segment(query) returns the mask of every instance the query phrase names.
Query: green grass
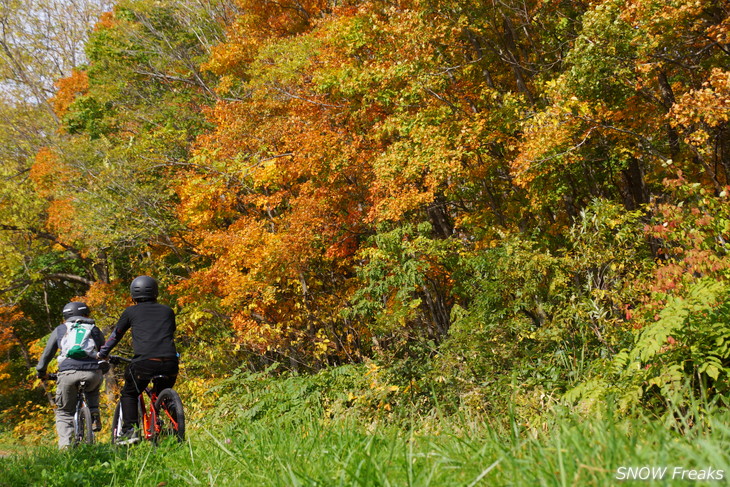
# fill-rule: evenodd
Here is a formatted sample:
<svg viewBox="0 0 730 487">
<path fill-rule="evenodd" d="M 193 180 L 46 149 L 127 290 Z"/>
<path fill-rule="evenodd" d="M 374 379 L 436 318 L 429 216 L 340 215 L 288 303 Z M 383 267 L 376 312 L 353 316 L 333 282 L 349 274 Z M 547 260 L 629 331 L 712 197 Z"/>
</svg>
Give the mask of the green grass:
<svg viewBox="0 0 730 487">
<path fill-rule="evenodd" d="M 270 377 L 265 374 L 240 373 L 221 383 L 208 394 L 217 394 L 216 408 L 193 407 L 188 439 L 183 445 L 171 442 L 156 446 L 146 443 L 129 447 L 110 447 L 106 435 L 98 445 L 59 452 L 49 430 L 46 446 L 26 445 L 1 435 L 0 487 L 29 486 L 59 487 L 98 486 L 314 486 L 534 486 L 697 485 L 698 480 L 671 479 L 675 468 L 722 471 L 724 479 L 701 482 L 708 485 L 725 485 L 730 473 L 730 413 L 721 411 L 712 416 L 697 404 L 671 427 L 656 419 L 583 418 L 571 413 L 545 413 L 546 426 L 535 432 L 504 418 L 479 417 L 465 413 L 447 414 L 443 411 L 409 415 L 407 407 L 395 404 L 391 414 L 374 407 L 361 369 L 342 367 L 311 376 Z M 620 467 L 668 468 L 663 480 L 619 481 Z"/>
<path fill-rule="evenodd" d="M 106 443 L 60 453 L 52 447 L 38 447 L 0 459 L 0 486 L 178 486 L 199 485 L 222 486 L 446 486 L 504 485 L 529 486 L 617 485 L 617 467 L 670 467 L 663 481 L 620 482 L 626 485 L 695 485 L 696 481 L 669 481 L 674 467 L 724 470 L 726 479 L 730 470 L 730 431 L 725 420 L 715 419 L 709 428 L 681 435 L 656 423 L 645 423 L 639 420 L 616 423 L 609 418 L 584 423 L 568 415 L 558 420 L 552 428 L 536 436 L 516 430 L 498 432 L 483 423 L 462 418 L 418 420 L 409 429 L 390 425 L 374 425 L 351 419 L 307 423 L 298 421 L 235 423 L 219 429 L 194 431 L 186 444 L 166 443 L 156 447 L 146 443 L 132 447 L 112 448 Z M 721 480 L 708 484 L 723 485 Z M 438 433 L 427 430 L 439 427 Z"/>
</svg>

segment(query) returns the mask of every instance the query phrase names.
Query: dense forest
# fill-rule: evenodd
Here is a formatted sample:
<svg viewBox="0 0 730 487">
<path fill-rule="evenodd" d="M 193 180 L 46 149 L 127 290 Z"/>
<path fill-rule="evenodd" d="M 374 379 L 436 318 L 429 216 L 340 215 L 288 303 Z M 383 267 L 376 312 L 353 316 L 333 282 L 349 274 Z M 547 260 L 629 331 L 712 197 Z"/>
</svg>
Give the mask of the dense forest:
<svg viewBox="0 0 730 487">
<path fill-rule="evenodd" d="M 243 370 L 307 374 L 342 365 L 366 364 L 371 392 L 360 404 L 375 409 L 448 407 L 513 414 L 525 424 L 540 424 L 540 416 L 557 404 L 590 413 L 610 401 L 620 412 L 647 411 L 658 414 L 702 398 L 723 403 L 730 395 L 730 21 L 728 0 L 500 0 L 122 0 L 116 2 L 4 1 L 0 7 L 0 338 L 0 409 L 5 427 L 16 428 L 47 400 L 30 371 L 67 300 L 85 300 L 107 334 L 129 300 L 129 284 L 136 275 L 152 275 L 160 282 L 161 298 L 176 309 L 182 372 L 180 386 L 192 405 L 195 394 Z"/>
</svg>

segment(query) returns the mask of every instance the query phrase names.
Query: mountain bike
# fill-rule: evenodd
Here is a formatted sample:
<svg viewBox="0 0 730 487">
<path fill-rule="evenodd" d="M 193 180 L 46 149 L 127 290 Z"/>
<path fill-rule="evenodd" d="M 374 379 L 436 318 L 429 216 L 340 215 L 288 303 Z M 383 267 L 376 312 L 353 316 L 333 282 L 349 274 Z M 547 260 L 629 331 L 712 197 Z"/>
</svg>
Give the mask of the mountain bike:
<svg viewBox="0 0 730 487">
<path fill-rule="evenodd" d="M 159 383 L 170 379 L 163 374 L 152 377 L 150 384 L 140 394 L 137 401 L 139 424 L 139 430 L 144 440 L 158 442 L 167 437 L 175 437 L 179 442 L 183 442 L 185 438 L 185 419 L 183 405 L 178 393 L 173 388 L 167 388 L 160 390 Z M 121 400 L 116 406 L 112 422 L 112 433 L 111 440 L 112 444 L 119 444 L 119 438 L 122 432 L 123 421 L 121 404 Z M 111 364 L 126 363 L 131 363 L 131 359 L 122 356 L 110 355 L 109 360 Z"/>
<path fill-rule="evenodd" d="M 73 419 L 74 432 L 73 441 L 73 445 L 77 445 L 82 443 L 93 444 L 95 440 L 95 436 L 92 425 L 92 417 L 91 412 L 88 406 L 85 393 L 86 381 L 81 381 L 78 388 L 77 397 L 76 408 Z M 58 381 L 58 375 L 54 373 L 46 375 L 46 380 L 53 381 Z"/>
</svg>

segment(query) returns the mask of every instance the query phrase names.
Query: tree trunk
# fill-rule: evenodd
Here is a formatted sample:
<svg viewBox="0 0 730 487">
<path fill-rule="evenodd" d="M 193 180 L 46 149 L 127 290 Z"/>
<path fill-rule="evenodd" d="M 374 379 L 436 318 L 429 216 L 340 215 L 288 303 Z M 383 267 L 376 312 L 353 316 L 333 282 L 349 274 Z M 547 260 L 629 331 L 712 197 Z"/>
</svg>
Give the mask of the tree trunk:
<svg viewBox="0 0 730 487">
<path fill-rule="evenodd" d="M 661 70 L 658 76 L 658 83 L 664 107 L 668 113 L 675 103 L 675 97 L 672 89 L 665 72 Z M 668 121 L 665 125 L 667 133 L 671 157 L 676 158 L 679 152 L 680 146 L 680 140 L 677 132 Z"/>
<path fill-rule="evenodd" d="M 629 165 L 622 172 L 625 189 L 623 192 L 625 207 L 629 210 L 633 210 L 648 202 L 648 195 L 644 179 L 644 173 L 637 159 L 631 158 Z"/>
<path fill-rule="evenodd" d="M 506 53 L 512 70 L 515 77 L 518 90 L 524 94 L 525 94 L 531 104 L 534 105 L 535 101 L 534 97 L 529 89 L 525 80 L 525 76 L 524 69 L 518 56 L 514 30 L 510 19 L 505 15 L 503 15 L 504 41 Z"/>
</svg>

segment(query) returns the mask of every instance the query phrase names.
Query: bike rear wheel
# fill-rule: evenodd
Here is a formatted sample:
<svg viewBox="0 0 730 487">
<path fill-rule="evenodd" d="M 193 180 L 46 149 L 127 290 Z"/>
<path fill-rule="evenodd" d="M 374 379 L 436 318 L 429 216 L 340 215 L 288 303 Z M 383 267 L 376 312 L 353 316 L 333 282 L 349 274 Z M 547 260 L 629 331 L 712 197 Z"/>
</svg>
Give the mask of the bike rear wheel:
<svg viewBox="0 0 730 487">
<path fill-rule="evenodd" d="M 94 433 L 92 427 L 92 418 L 91 413 L 88 407 L 84 405 L 77 411 L 75 419 L 75 436 L 74 440 L 78 444 L 84 443 L 89 444 L 94 444 Z"/>
<path fill-rule="evenodd" d="M 158 441 L 168 437 L 176 437 L 179 442 L 185 441 L 185 417 L 182 402 L 177 392 L 169 388 L 161 391 L 154 406 L 157 418 L 156 438 Z"/>
</svg>

